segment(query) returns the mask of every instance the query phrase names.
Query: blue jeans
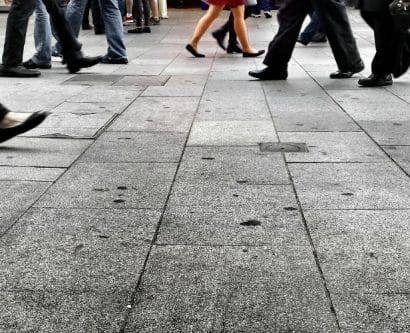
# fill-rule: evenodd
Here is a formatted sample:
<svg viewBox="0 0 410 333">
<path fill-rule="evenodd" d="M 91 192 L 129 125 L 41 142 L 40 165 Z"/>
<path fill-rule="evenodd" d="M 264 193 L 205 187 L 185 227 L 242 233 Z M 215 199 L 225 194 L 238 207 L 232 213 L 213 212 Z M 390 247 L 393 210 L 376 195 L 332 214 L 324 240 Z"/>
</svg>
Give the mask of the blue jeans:
<svg viewBox="0 0 410 333">
<path fill-rule="evenodd" d="M 32 61 L 38 65 L 45 65 L 51 63 L 51 54 L 52 50 L 51 43 L 52 34 L 50 22 L 50 18 L 45 6 L 42 0 L 36 0 L 36 6 L 35 13 L 36 15 L 34 29 L 34 36 L 36 52 L 32 57 Z"/>
<path fill-rule="evenodd" d="M 124 42 L 124 37 L 122 17 L 121 12 L 119 8 L 119 0 L 99 0 L 102 14 L 102 19 L 104 23 L 106 36 L 108 44 L 108 48 L 106 56 L 110 58 L 127 58 L 126 48 Z"/>
<path fill-rule="evenodd" d="M 273 7 L 272 5 L 272 1 L 274 0 L 260 0 L 258 1 L 258 5 L 260 9 L 260 10 L 265 11 L 271 11 Z"/>
<path fill-rule="evenodd" d="M 316 33 L 320 33 L 324 31 L 323 28 L 322 23 L 316 11 L 313 11 L 309 14 L 311 18 L 311 21 L 304 31 L 300 34 L 300 38 L 305 42 L 310 43 Z"/>
<path fill-rule="evenodd" d="M 52 31 L 49 16 L 45 7 L 41 0 L 36 0 L 36 12 L 35 29 L 34 33 L 36 52 L 32 59 L 37 64 L 48 64 L 51 62 L 52 48 L 51 44 L 52 42 Z M 87 0 L 71 0 L 67 6 L 65 14 L 68 22 L 75 37 L 78 37 L 81 28 L 83 16 Z M 61 54 L 61 47 L 58 41 L 56 46 L 56 50 Z M 60 0 L 60 4 L 64 6 L 64 1 Z M 53 34 L 57 40 L 56 34 L 53 31 Z"/>
</svg>

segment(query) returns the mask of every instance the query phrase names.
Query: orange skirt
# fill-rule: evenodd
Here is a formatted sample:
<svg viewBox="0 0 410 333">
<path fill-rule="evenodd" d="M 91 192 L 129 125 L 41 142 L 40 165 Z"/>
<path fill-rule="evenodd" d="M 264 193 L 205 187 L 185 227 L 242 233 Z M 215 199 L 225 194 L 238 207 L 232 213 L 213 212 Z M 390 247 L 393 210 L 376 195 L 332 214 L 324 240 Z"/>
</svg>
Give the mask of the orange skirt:
<svg viewBox="0 0 410 333">
<path fill-rule="evenodd" d="M 234 8 L 243 5 L 245 5 L 246 1 L 247 0 L 208 0 L 207 2 L 210 4 L 217 6 L 229 6 L 230 8 Z"/>
</svg>

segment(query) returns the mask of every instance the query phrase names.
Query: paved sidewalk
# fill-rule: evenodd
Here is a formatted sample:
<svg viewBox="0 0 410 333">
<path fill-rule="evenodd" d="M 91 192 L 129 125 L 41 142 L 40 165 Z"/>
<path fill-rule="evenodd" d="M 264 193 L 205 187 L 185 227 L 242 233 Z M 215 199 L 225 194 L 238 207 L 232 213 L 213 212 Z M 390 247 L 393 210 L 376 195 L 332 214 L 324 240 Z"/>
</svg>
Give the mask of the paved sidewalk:
<svg viewBox="0 0 410 333">
<path fill-rule="evenodd" d="M 201 46 L 208 58 L 192 59 L 183 49 L 201 12 L 192 10 L 171 10 L 169 19 L 153 29 L 152 35 L 125 35 L 131 61 L 128 66 L 99 65 L 78 75 L 70 75 L 57 63 L 39 79 L 0 79 L 0 101 L 16 111 L 50 110 L 53 114 L 40 128 L 0 146 L 0 333 L 29 332 L 134 332 L 403 333 L 410 332 L 409 294 L 410 290 L 410 77 L 409 73 L 387 89 L 358 89 L 357 78 L 332 82 L 327 75 L 336 68 L 328 45 L 298 46 L 291 64 L 288 82 L 250 82 L 246 71 L 261 67 L 261 60 L 227 55 L 218 50 L 209 33 Z M 257 48 L 265 48 L 277 27 L 275 19 L 249 19 L 251 38 Z M 373 51 L 372 33 L 353 10 L 352 22 L 368 70 Z M 105 37 L 86 33 L 81 39 L 88 54 L 104 54 Z M 26 51 L 27 58 L 33 51 L 32 25 Z M 5 18 L 2 14 L 0 36 L 4 36 Z M 280 142 L 285 150 L 273 152 Z"/>
</svg>

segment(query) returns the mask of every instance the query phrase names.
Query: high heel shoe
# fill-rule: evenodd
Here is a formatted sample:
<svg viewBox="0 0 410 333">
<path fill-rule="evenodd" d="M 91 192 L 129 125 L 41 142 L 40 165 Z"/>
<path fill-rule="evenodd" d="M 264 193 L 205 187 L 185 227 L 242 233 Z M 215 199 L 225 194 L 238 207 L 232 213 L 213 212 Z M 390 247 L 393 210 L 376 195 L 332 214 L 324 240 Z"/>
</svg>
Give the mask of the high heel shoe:
<svg viewBox="0 0 410 333">
<path fill-rule="evenodd" d="M 243 56 L 244 58 L 248 58 L 257 57 L 265 53 L 265 50 L 260 50 L 254 53 L 248 52 L 243 52 Z"/>
<path fill-rule="evenodd" d="M 191 53 L 194 57 L 199 58 L 204 58 L 205 56 L 204 54 L 198 53 L 196 49 L 190 44 L 187 44 L 186 46 L 186 50 Z"/>
</svg>

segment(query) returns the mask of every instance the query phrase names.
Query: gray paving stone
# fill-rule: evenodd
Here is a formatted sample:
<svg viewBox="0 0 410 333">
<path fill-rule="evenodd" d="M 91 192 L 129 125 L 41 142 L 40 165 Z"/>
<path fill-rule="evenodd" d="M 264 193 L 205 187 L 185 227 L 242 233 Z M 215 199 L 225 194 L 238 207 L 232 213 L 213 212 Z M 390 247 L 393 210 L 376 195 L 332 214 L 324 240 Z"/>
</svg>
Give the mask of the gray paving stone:
<svg viewBox="0 0 410 333">
<path fill-rule="evenodd" d="M 53 109 L 53 114 L 58 114 L 65 113 L 83 116 L 92 115 L 100 115 L 106 113 L 110 113 L 112 114 L 117 113 L 121 113 L 130 102 L 128 100 L 124 100 L 120 102 L 104 102 L 100 103 L 90 102 L 65 102 L 59 105 L 57 108 Z"/>
<path fill-rule="evenodd" d="M 113 124 L 109 129 L 112 131 L 157 131 L 188 132 L 190 128 L 199 103 L 199 98 L 193 97 L 162 97 L 148 98 L 138 98 Z"/>
<path fill-rule="evenodd" d="M 5 166 L 21 166 L 44 167 L 59 167 L 61 168 L 68 167 L 88 148 L 92 141 L 88 140 L 68 140 L 41 138 L 30 138 L 18 137 L 3 144 L 0 148 L 0 165 Z"/>
<path fill-rule="evenodd" d="M 237 207 L 233 208 L 225 207 L 210 209 L 206 207 L 195 208 L 189 207 L 172 207 L 168 209 L 162 221 L 157 243 L 162 244 L 212 245 L 247 245 L 251 246 L 272 245 L 279 246 L 289 244 L 308 246 L 309 244 L 299 213 L 294 211 L 269 209 L 269 207 L 256 206 L 247 208 Z M 287 207 L 287 209 L 296 209 L 296 207 Z"/>
<path fill-rule="evenodd" d="M 409 174 L 410 174 L 410 146 L 385 146 L 383 148 L 392 159 Z"/>
<path fill-rule="evenodd" d="M 163 332 L 167 331 L 184 332 L 218 332 L 222 331 L 233 332 L 333 332 L 337 330 L 327 302 L 319 276 L 309 249 L 305 247 L 295 247 L 289 252 L 289 247 L 283 248 L 199 247 L 173 246 L 171 247 L 155 247 L 136 297 L 136 305 L 131 314 L 125 332 Z"/>
<path fill-rule="evenodd" d="M 410 251 L 408 240 L 410 236 L 410 228 L 408 224 L 410 216 L 410 210 L 393 211 L 308 211 L 305 216 L 308 223 L 320 262 L 330 290 L 336 293 L 342 293 L 346 291 L 378 293 L 403 293 L 409 291 L 410 275 L 408 271 Z"/>
<path fill-rule="evenodd" d="M 163 76 L 151 75 L 153 76 L 145 75 L 137 75 L 133 76 L 125 76 L 121 78 L 121 79 L 114 83 L 115 86 L 128 86 L 132 85 L 139 86 L 146 86 L 144 87 L 153 86 L 163 86 L 168 81 L 170 77 L 168 76 Z"/>
<path fill-rule="evenodd" d="M 380 145 L 410 145 L 410 121 L 360 121 L 359 123 L 368 134 Z"/>
<path fill-rule="evenodd" d="M 0 166 L 0 182 L 5 180 L 10 181 L 28 181 L 51 182 L 56 181 L 67 169 L 61 168 L 55 168 L 33 167 L 27 167 L 5 166 Z"/>
<path fill-rule="evenodd" d="M 265 121 L 196 121 L 193 126 L 188 142 L 188 146 L 244 146 L 255 145 L 262 142 L 272 142 L 277 141 L 277 137 L 273 123 Z"/>
<path fill-rule="evenodd" d="M 205 182 L 197 181 L 188 181 L 188 182 L 177 180 L 174 185 L 169 203 L 170 206 L 209 207 L 213 208 L 218 207 L 230 207 L 237 206 L 253 208 L 253 207 L 269 205 L 269 207 L 282 209 L 285 207 L 295 207 L 296 203 L 292 187 L 287 185 L 242 185 L 232 182 L 224 181 Z"/>
<path fill-rule="evenodd" d="M 39 207 L 62 208 L 147 208 L 162 209 L 164 204 L 176 170 L 177 165 L 168 163 L 86 163 L 88 164 L 79 163 L 72 167 L 42 198 L 36 205 Z"/>
<path fill-rule="evenodd" d="M 184 146 L 186 139 L 186 134 L 182 133 L 162 132 L 108 132 L 101 135 L 99 138 L 83 156 L 80 162 L 106 163 L 133 162 L 137 163 L 144 162 L 179 162 Z"/>
<path fill-rule="evenodd" d="M 106 210 L 64 210 L 34 209 L 25 214 L 19 221 L 2 239 L 0 246 L 1 265 L 3 274 L 0 283 L 0 290 L 12 289 L 16 290 L 87 292 L 97 292 L 103 291 L 114 294 L 117 290 L 132 292 L 140 273 L 160 216 L 160 212 L 150 211 L 116 209 Z"/>
<path fill-rule="evenodd" d="M 0 233 L 5 232 L 16 220 L 23 213 L 43 194 L 50 185 L 50 183 L 44 182 L 13 181 L 0 181 L 1 188 L 0 195 Z"/>
<path fill-rule="evenodd" d="M 179 169 L 178 180 L 193 181 L 198 180 L 205 181 L 229 181 L 234 183 L 247 184 L 290 184 L 290 182 L 285 164 L 281 154 L 271 154 L 261 153 L 258 147 L 187 147 L 184 153 L 183 159 Z"/>
<path fill-rule="evenodd" d="M 326 97 L 325 91 L 309 77 L 305 72 L 298 75 L 292 74 L 287 81 L 267 81 L 263 83 L 264 90 L 267 96 L 295 97 L 312 96 L 322 97 Z"/>
<path fill-rule="evenodd" d="M 92 292 L 77 293 L 68 291 L 54 292 L 49 292 L 33 290 L 9 290 L 5 291 L 0 291 L 0 330 L 2 333 L 25 332 L 33 332 L 52 333 L 56 332 L 67 333 L 78 332 L 78 333 L 101 332 L 118 332 L 125 318 L 126 308 L 128 303 L 129 293 L 126 291 L 118 290 L 111 292 L 102 290 L 96 293 Z"/>
<path fill-rule="evenodd" d="M 267 99 L 276 127 L 278 131 L 314 132 L 317 131 L 356 131 L 360 130 L 359 128 L 349 116 L 344 113 L 342 109 L 328 97 L 302 96 L 304 97 L 278 97 L 274 95 L 268 95 Z"/>
<path fill-rule="evenodd" d="M 368 163 L 354 164 L 293 164 L 289 166 L 302 206 L 306 209 L 410 209 L 410 193 L 409 178 L 396 166 L 391 163 L 382 163 L 378 164 Z"/>
<path fill-rule="evenodd" d="M 127 102 L 130 103 L 142 93 L 138 90 L 129 90 L 122 87 L 112 87 L 101 89 L 101 87 L 89 87 L 80 93 L 73 96 L 67 99 L 68 102 L 87 103 L 112 103 L 119 102 L 123 103 Z"/>
<path fill-rule="evenodd" d="M 92 85 L 95 83 L 96 85 L 108 83 L 112 84 L 118 81 L 124 77 L 121 75 L 115 75 L 107 74 L 109 75 L 99 74 L 78 74 L 64 82 L 66 84 L 79 84 Z"/>
<path fill-rule="evenodd" d="M 384 152 L 364 133 L 356 132 L 326 133 L 303 133 L 280 132 L 279 136 L 282 142 L 303 142 L 307 144 L 309 152 L 305 153 L 285 153 L 287 162 L 384 162 L 389 162 L 388 158 Z"/>
<path fill-rule="evenodd" d="M 410 331 L 410 317 L 409 304 L 410 300 L 408 294 L 397 295 L 379 294 L 361 294 L 347 293 L 345 294 L 332 294 L 332 298 L 335 305 L 342 333 L 372 333 L 376 332 L 397 333 L 406 332 Z"/>
</svg>

